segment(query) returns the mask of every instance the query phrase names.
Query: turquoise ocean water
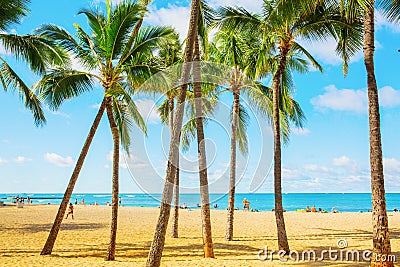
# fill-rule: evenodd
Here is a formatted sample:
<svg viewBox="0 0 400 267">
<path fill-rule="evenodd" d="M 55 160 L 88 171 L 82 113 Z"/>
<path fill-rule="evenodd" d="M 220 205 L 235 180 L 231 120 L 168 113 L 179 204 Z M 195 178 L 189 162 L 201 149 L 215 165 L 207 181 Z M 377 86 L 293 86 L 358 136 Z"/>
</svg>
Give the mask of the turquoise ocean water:
<svg viewBox="0 0 400 267">
<path fill-rule="evenodd" d="M 364 212 L 371 209 L 371 194 L 367 193 L 289 193 L 283 195 L 283 202 L 284 208 L 288 211 L 292 211 L 314 205 L 319 208 L 331 211 L 332 207 L 336 207 L 339 211 L 346 212 Z M 244 197 L 249 200 L 251 204 L 250 208 L 255 208 L 261 211 L 271 210 L 274 206 L 274 194 L 236 194 L 235 207 L 243 209 L 242 201 Z M 160 205 L 161 194 L 125 194 L 120 194 L 123 206 L 156 207 Z M 11 202 L 7 198 L 19 195 L 21 197 L 30 197 L 34 204 L 60 204 L 63 194 L 38 194 L 22 193 L 18 194 L 14 194 L 0 194 L 0 201 Z M 97 193 L 93 194 L 73 194 L 70 202 L 75 203 L 75 199 L 80 203 L 83 198 L 86 204 L 93 204 L 96 202 L 100 205 L 105 205 L 107 201 L 111 202 L 111 194 L 101 194 Z M 182 194 L 180 197 L 180 205 L 186 204 L 189 208 L 197 208 L 197 203 L 200 203 L 200 195 L 196 194 Z M 210 194 L 211 206 L 218 205 L 217 209 L 227 209 L 228 198 L 226 194 Z M 387 193 L 387 210 L 392 212 L 394 208 L 400 209 L 400 193 Z"/>
</svg>

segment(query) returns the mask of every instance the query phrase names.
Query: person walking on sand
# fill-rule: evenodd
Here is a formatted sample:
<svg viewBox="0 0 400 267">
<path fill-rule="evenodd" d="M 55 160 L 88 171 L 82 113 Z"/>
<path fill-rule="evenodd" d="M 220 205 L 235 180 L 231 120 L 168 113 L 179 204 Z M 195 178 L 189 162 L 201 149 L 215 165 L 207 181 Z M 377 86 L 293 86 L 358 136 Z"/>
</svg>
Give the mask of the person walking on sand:
<svg viewBox="0 0 400 267">
<path fill-rule="evenodd" d="M 70 203 L 69 206 L 68 212 L 66 218 L 67 220 L 70 213 L 72 217 L 73 220 L 74 218 L 74 213 L 73 215 L 74 207 L 72 203 Z"/>
</svg>

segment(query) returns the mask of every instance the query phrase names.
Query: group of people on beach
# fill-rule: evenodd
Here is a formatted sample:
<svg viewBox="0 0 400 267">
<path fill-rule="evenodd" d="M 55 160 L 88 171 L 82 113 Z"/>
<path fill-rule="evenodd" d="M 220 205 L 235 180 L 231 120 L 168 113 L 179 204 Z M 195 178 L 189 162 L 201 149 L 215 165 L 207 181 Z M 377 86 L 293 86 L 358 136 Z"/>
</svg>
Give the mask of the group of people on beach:
<svg viewBox="0 0 400 267">
<path fill-rule="evenodd" d="M 308 212 L 316 212 L 323 213 L 327 213 L 329 212 L 323 209 L 319 208 L 318 207 L 318 211 L 317 208 L 315 206 L 314 204 L 310 210 L 310 207 L 308 206 L 307 205 L 305 211 Z M 333 207 L 331 211 L 333 213 L 337 213 L 340 211 L 335 207 Z"/>
<path fill-rule="evenodd" d="M 80 203 L 81 205 L 85 206 L 86 204 L 85 200 L 83 198 Z M 122 199 L 123 198 L 119 197 L 119 202 L 118 200 L 119 206 L 122 206 Z M 90 205 L 99 206 L 99 204 L 96 200 L 94 203 L 95 204 L 88 204 Z M 106 206 L 111 206 L 110 202 L 108 200 L 106 203 Z M 78 199 L 75 199 L 75 205 L 78 205 L 79 201 L 78 203 Z M 72 204 L 71 202 L 70 204 Z"/>
</svg>

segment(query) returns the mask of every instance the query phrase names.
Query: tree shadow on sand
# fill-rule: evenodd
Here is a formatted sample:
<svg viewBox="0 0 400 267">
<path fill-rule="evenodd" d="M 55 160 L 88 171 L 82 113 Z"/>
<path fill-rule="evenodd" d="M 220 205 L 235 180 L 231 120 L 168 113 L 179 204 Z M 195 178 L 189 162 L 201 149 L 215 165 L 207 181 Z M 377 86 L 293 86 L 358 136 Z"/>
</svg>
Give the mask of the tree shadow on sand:
<svg viewBox="0 0 400 267">
<path fill-rule="evenodd" d="M 21 227 L 0 227 L 0 231 L 15 231 L 27 233 L 49 232 L 52 226 L 52 224 L 26 224 Z M 100 229 L 106 227 L 106 225 L 105 224 L 95 223 L 69 223 L 67 224 L 65 223 L 61 225 L 61 230 L 93 230 Z"/>
</svg>

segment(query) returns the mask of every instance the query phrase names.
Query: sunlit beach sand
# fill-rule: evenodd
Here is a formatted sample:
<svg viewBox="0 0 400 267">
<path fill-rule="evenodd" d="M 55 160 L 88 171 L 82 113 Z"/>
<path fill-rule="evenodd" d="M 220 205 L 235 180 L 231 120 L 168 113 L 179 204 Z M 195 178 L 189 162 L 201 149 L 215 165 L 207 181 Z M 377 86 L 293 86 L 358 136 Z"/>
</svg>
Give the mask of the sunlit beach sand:
<svg viewBox="0 0 400 267">
<path fill-rule="evenodd" d="M 0 266 L 144 266 L 156 225 L 159 209 L 155 208 L 121 207 L 118 226 L 116 262 L 108 262 L 104 260 L 109 240 L 111 213 L 111 208 L 103 206 L 88 206 L 76 205 L 75 210 L 75 219 L 64 220 L 52 256 L 39 256 L 40 252 L 45 241 L 57 210 L 58 205 L 26 206 L 21 209 L 14 207 L 0 207 Z M 179 239 L 169 238 L 170 228 L 168 232 L 161 266 L 369 266 L 364 262 L 325 261 L 319 262 L 298 261 L 282 263 L 277 260 L 261 262 L 256 255 L 267 246 L 271 250 L 277 250 L 275 217 L 273 212 L 256 212 L 236 211 L 235 216 L 234 241 L 230 242 L 224 241 L 226 222 L 226 211 L 213 209 L 211 215 L 216 259 L 203 259 L 200 210 L 181 210 L 179 221 Z M 289 241 L 291 250 L 314 250 L 318 253 L 325 249 L 337 249 L 337 241 L 344 238 L 349 246 L 344 250 L 364 250 L 371 249 L 371 213 L 342 213 L 332 214 L 287 212 L 285 216 Z M 389 213 L 389 222 L 391 229 L 391 241 L 393 254 L 400 260 L 400 213 Z"/>
</svg>

